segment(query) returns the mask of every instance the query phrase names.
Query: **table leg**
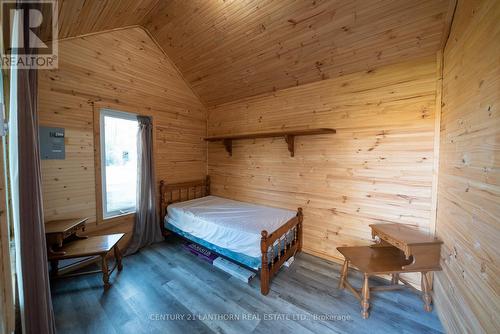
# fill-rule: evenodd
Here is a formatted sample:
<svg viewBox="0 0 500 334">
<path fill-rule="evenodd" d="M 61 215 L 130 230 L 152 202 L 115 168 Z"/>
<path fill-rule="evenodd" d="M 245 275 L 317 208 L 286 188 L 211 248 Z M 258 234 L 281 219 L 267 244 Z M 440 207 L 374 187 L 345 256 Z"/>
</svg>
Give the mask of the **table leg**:
<svg viewBox="0 0 500 334">
<path fill-rule="evenodd" d="M 118 271 L 121 271 L 123 269 L 122 260 L 122 256 L 121 252 L 118 247 L 118 245 L 115 245 L 114 248 L 114 253 L 116 262 L 117 260 L 117 265 Z"/>
<path fill-rule="evenodd" d="M 368 274 L 364 274 L 364 280 L 362 290 L 362 297 L 361 304 L 362 310 L 361 314 L 363 318 L 363 319 L 367 319 L 369 315 L 368 310 L 370 305 L 369 302 L 370 295 L 369 286 L 369 276 Z"/>
<path fill-rule="evenodd" d="M 343 289 L 345 285 L 344 284 L 344 283 L 347 278 L 348 272 L 348 265 L 349 261 L 346 259 L 345 259 L 341 272 L 338 289 Z"/>
<path fill-rule="evenodd" d="M 425 312 L 430 312 L 432 311 L 431 302 L 432 304 L 432 299 L 430 286 L 428 278 L 428 272 L 422 272 L 421 275 L 421 280 L 422 284 L 421 286 L 423 294 L 424 308 Z"/>
<path fill-rule="evenodd" d="M 391 284 L 393 285 L 397 285 L 399 281 L 399 274 L 397 273 L 393 274 L 392 273 L 392 277 Z"/>
<path fill-rule="evenodd" d="M 51 265 L 51 275 L 55 277 L 56 275 L 57 277 L 58 271 L 58 266 L 59 260 L 52 260 L 50 261 Z"/>
<path fill-rule="evenodd" d="M 55 250 L 53 245 L 49 245 L 47 248 L 47 253 L 48 257 L 55 256 L 61 256 L 66 254 L 66 252 L 65 251 Z"/>
<path fill-rule="evenodd" d="M 110 288 L 109 277 L 109 272 L 108 265 L 107 261 L 106 254 L 105 254 L 101 256 L 101 264 L 103 275 L 103 281 L 105 290 L 109 288 Z"/>
</svg>

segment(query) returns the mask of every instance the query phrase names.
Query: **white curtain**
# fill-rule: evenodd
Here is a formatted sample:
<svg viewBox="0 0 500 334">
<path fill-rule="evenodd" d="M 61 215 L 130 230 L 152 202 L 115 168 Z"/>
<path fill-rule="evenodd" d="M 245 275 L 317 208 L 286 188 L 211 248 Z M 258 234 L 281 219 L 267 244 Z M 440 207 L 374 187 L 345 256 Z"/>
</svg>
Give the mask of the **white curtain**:
<svg viewBox="0 0 500 334">
<path fill-rule="evenodd" d="M 0 187 L 3 191 L 0 195 L 0 209 L 2 212 L 0 215 L 0 333 L 9 333 L 14 331 L 15 322 L 14 301 L 14 289 L 12 277 L 10 243 L 9 213 L 7 200 L 8 196 L 7 181 L 6 173 L 7 169 L 6 160 L 6 138 L 2 136 L 2 141 L 0 151 Z M 3 73 L 0 69 L 0 102 L 2 107 L 7 108 L 5 105 L 5 97 Z M 0 48 L 3 53 L 4 47 L 2 38 L 3 34 L 2 27 L 0 27 Z M 0 113 L 4 114 L 4 110 L 0 110 Z"/>
<path fill-rule="evenodd" d="M 18 134 L 18 111 L 17 95 L 18 80 L 17 69 L 11 67 L 10 74 L 10 96 L 9 100 L 10 104 L 9 109 L 9 130 L 8 139 L 9 165 L 8 163 L 10 181 L 9 190 L 12 210 L 10 215 L 15 229 L 19 227 L 19 179 Z M 14 15 L 11 39 L 12 43 L 16 43 L 17 39 L 19 39 L 20 19 L 18 10 Z M 22 286 L 22 279 L 20 262 L 16 260 L 16 267 L 17 287 Z M 19 246 L 19 235 L 15 232 L 16 258 L 19 258 L 20 251 Z M 23 298 L 22 289 L 18 289 L 19 302 L 21 310 Z"/>
</svg>

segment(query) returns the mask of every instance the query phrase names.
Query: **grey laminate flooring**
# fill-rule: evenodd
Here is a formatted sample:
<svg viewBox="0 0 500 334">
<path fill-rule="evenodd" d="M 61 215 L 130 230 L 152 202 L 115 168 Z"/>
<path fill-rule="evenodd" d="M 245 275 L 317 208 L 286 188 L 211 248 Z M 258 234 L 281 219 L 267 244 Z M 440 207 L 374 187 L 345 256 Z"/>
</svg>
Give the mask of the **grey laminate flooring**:
<svg viewBox="0 0 500 334">
<path fill-rule="evenodd" d="M 266 297 L 260 294 L 258 277 L 248 284 L 236 279 L 195 256 L 183 251 L 179 239 L 171 238 L 165 242 L 158 243 L 124 259 L 124 270 L 111 276 L 112 287 L 109 291 L 103 292 L 100 274 L 55 280 L 52 284 L 52 293 L 58 333 L 239 333 L 441 333 L 442 328 L 435 312 L 425 313 L 420 297 L 407 290 L 372 293 L 370 319 L 362 320 L 359 303 L 351 293 L 337 288 L 340 266 L 334 263 L 305 254 L 299 254 L 291 267 L 282 270 L 271 283 L 271 292 Z M 350 275 L 354 284 L 360 286 L 360 274 L 351 270 Z M 378 284 L 386 282 L 381 279 Z"/>
</svg>

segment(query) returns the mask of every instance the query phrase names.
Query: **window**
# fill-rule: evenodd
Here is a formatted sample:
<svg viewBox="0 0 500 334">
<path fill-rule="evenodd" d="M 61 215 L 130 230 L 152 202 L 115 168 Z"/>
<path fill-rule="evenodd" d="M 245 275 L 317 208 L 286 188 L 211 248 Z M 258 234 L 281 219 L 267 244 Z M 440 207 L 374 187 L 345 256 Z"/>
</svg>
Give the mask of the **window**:
<svg viewBox="0 0 500 334">
<path fill-rule="evenodd" d="M 136 115 L 102 108 L 100 117 L 101 137 L 101 168 L 103 203 L 103 218 L 107 218 L 130 213 L 135 212 L 136 202 L 136 185 L 138 168 L 137 161 L 137 143 L 138 123 Z"/>
</svg>

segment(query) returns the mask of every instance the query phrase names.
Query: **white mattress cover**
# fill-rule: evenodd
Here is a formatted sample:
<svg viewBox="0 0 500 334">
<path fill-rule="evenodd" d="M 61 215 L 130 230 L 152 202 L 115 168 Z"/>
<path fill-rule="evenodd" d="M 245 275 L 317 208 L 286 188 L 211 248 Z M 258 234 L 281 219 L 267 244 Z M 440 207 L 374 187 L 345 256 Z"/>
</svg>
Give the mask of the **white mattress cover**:
<svg viewBox="0 0 500 334">
<path fill-rule="evenodd" d="M 226 249 L 253 257 L 261 257 L 260 247 L 261 231 L 265 230 L 271 233 L 295 216 L 296 212 L 289 210 L 258 205 L 223 198 L 215 196 L 207 196 L 200 198 L 169 205 L 167 209 L 168 216 L 166 221 L 181 230 L 215 245 Z"/>
</svg>

